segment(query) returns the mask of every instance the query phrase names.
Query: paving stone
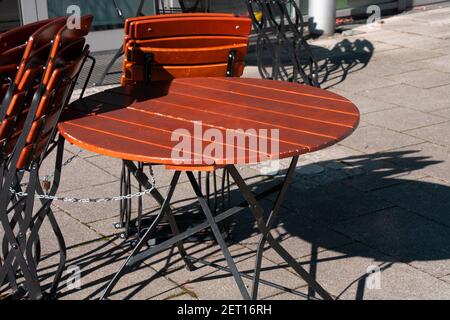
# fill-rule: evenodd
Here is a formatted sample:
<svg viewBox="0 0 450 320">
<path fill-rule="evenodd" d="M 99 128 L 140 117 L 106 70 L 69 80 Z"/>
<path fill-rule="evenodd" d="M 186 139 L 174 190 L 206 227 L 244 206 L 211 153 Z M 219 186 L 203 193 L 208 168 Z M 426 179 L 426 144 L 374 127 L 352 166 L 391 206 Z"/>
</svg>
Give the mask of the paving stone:
<svg viewBox="0 0 450 320">
<path fill-rule="evenodd" d="M 147 299 L 153 299 L 164 300 L 184 293 L 185 291 L 172 282 L 155 273 L 152 269 L 142 264 L 141 267 L 123 276 L 120 280 L 108 299 L 116 300 L 131 299 L 136 299 L 140 300 Z M 82 285 L 81 290 L 62 290 L 62 299 L 98 299 L 114 273 L 118 271 L 120 267 L 123 263 L 123 259 L 112 258 L 108 253 L 99 259 L 98 254 L 94 261 L 90 261 L 89 265 L 81 267 L 81 276 Z"/>
<path fill-rule="evenodd" d="M 298 165 L 300 167 L 304 165 L 311 164 L 316 164 L 320 162 L 328 162 L 326 161 L 337 162 L 341 160 L 341 159 L 345 159 L 357 156 L 363 154 L 360 152 L 344 146 L 340 144 L 337 144 L 327 148 L 314 152 L 305 154 L 300 157 Z"/>
<path fill-rule="evenodd" d="M 77 155 L 77 157 L 82 158 L 100 157 L 100 155 L 96 153 L 83 149 L 66 141 L 65 144 L 65 148 L 64 146 L 65 151 L 69 152 L 74 155 Z"/>
<path fill-rule="evenodd" d="M 358 217 L 335 226 L 335 228 L 356 240 L 360 241 L 403 262 L 408 263 L 436 277 L 440 277 L 450 273 L 449 260 L 450 262 L 450 228 L 442 226 L 435 222 L 426 219 L 407 210 L 397 207 Z"/>
<path fill-rule="evenodd" d="M 423 112 L 401 107 L 397 108 L 374 112 L 370 114 L 362 116 L 364 120 L 371 124 L 386 128 L 392 130 L 401 132 L 412 129 L 417 128 L 428 126 L 446 121 L 440 117 L 432 115 Z"/>
<path fill-rule="evenodd" d="M 348 74 L 348 77 L 342 82 L 333 86 L 335 88 L 349 92 L 354 93 L 366 90 L 371 90 L 379 88 L 392 86 L 398 83 L 396 81 L 379 77 L 371 74 L 356 73 Z"/>
<path fill-rule="evenodd" d="M 81 203 L 77 202 L 75 203 L 58 201 L 55 205 L 67 212 L 76 219 L 84 223 L 88 223 L 119 216 L 120 205 L 119 201 L 115 201 L 95 203 Z M 71 198 L 108 198 L 118 196 L 120 193 L 118 180 L 104 185 L 88 187 L 78 190 L 60 193 L 60 196 Z M 155 207 L 154 200 L 147 196 L 143 198 L 144 200 L 144 209 L 146 210 Z M 133 188 L 132 193 L 138 192 Z M 134 205 L 137 206 L 136 201 L 134 201 Z"/>
<path fill-rule="evenodd" d="M 104 184 L 113 181 L 117 180 L 117 178 L 112 176 L 106 172 L 80 158 L 76 158 L 70 163 L 62 168 L 61 181 L 58 189 L 58 193 L 63 193 L 69 191 L 81 189 L 87 187 Z M 54 168 L 56 152 L 52 152 L 44 161 L 40 169 L 40 175 L 42 176 L 54 173 Z M 71 153 L 64 153 L 63 163 L 71 157 Z"/>
<path fill-rule="evenodd" d="M 411 135 L 416 137 L 420 137 L 428 141 L 439 145 L 444 146 L 450 147 L 450 120 L 442 123 L 426 127 L 410 130 L 406 132 Z"/>
<path fill-rule="evenodd" d="M 326 227 L 302 215 L 294 215 L 288 214 L 290 210 L 283 208 L 280 213 L 280 226 L 272 234 L 276 240 L 281 238 L 280 244 L 296 259 L 322 251 L 342 246 L 351 243 L 351 239 L 341 235 Z M 286 262 L 266 243 L 266 248 L 264 255 L 267 259 L 277 264 L 281 264 Z M 253 237 L 259 240 L 260 236 Z M 256 251 L 256 245 L 252 247 Z"/>
<path fill-rule="evenodd" d="M 417 66 L 417 67 L 421 66 L 423 68 L 429 68 L 438 71 L 450 73 L 450 55 L 445 55 L 434 58 L 425 60 L 422 60 L 413 64 Z M 450 31 L 449 34 L 450 36 Z"/>
<path fill-rule="evenodd" d="M 381 101 L 388 102 L 425 112 L 439 110 L 448 107 L 449 105 L 450 86 L 446 86 L 425 90 L 408 85 L 402 84 L 389 87 L 366 91 L 361 93 L 367 96 Z M 433 100 L 429 98 L 433 96 Z"/>
<path fill-rule="evenodd" d="M 387 300 L 394 299 L 447 299 L 450 295 L 450 288 L 448 284 L 410 266 L 395 261 L 379 252 L 360 244 L 353 244 L 331 251 L 325 251 L 320 253 L 312 259 L 308 257 L 301 260 L 304 267 L 309 268 L 312 264 L 316 280 L 327 290 L 340 299 L 358 300 L 362 299 L 377 300 L 383 299 Z M 373 279 L 368 277 L 368 269 L 371 270 L 377 266 L 381 269 L 381 288 L 377 290 Z"/>
<path fill-rule="evenodd" d="M 367 153 L 371 153 L 391 150 L 393 149 L 416 144 L 423 142 L 423 140 L 407 135 L 382 128 L 373 126 L 367 126 L 357 130 L 348 138 L 341 142 L 341 145 Z"/>
<path fill-rule="evenodd" d="M 375 195 L 399 206 L 417 213 L 429 219 L 436 221 L 445 226 L 450 227 L 450 221 L 448 215 L 450 208 L 450 203 L 445 199 L 448 199 L 450 192 L 450 187 L 437 179 L 429 177 L 418 181 L 409 181 L 392 187 L 379 190 L 374 192 Z"/>
<path fill-rule="evenodd" d="M 216 299 L 236 300 L 242 298 L 233 277 L 229 273 L 221 271 L 217 271 L 209 274 L 183 285 L 187 290 L 191 290 L 195 292 L 199 299 L 203 300 Z M 280 285 L 286 290 L 291 289 L 304 285 L 304 281 L 292 273 L 291 273 L 263 258 L 262 266 L 261 279 L 265 280 L 273 284 Z M 240 272 L 252 276 L 254 271 L 254 259 L 251 258 L 237 263 L 237 267 Z M 261 283 L 259 287 L 258 298 L 262 299 L 280 292 L 280 289 Z M 251 290 L 251 280 L 244 278 L 243 281 L 246 286 L 247 290 Z M 298 292 L 300 298 L 304 298 L 303 292 Z"/>
<path fill-rule="evenodd" d="M 397 45 L 413 49 L 430 50 L 436 49 L 448 44 L 450 44 L 450 40 L 435 39 L 427 36 L 411 34 L 407 36 L 403 33 L 398 33 L 388 37 L 383 37 L 380 41 L 390 44 Z"/>
<path fill-rule="evenodd" d="M 430 176 L 450 182 L 450 172 L 449 163 L 450 151 L 448 148 L 439 146 L 431 143 L 426 142 L 418 145 L 397 149 L 398 156 L 394 156 L 389 159 L 400 167 L 405 169 L 405 171 L 410 171 L 417 175 L 417 177 L 424 176 Z"/>
<path fill-rule="evenodd" d="M 391 51 L 398 51 L 396 50 L 390 50 L 374 57 L 365 68 L 358 72 L 364 74 L 368 77 L 374 76 L 381 77 L 386 77 L 416 70 L 423 69 L 423 67 L 419 66 L 418 63 L 416 64 L 409 63 L 396 61 L 387 56 Z"/>
<path fill-rule="evenodd" d="M 301 221 L 301 216 L 306 216 L 315 221 L 321 224 L 328 225 L 354 217 L 376 211 L 391 206 L 391 204 L 370 193 L 364 193 L 348 187 L 339 182 L 336 183 L 308 190 L 299 190 L 294 187 L 290 189 L 286 197 L 285 205 L 294 216 L 298 214 Z"/>
<path fill-rule="evenodd" d="M 450 108 L 443 108 L 445 109 L 438 110 L 433 112 L 434 115 L 439 116 L 443 118 L 450 119 Z"/>
<path fill-rule="evenodd" d="M 429 37 L 438 38 L 443 38 L 450 35 L 450 32 L 445 30 L 442 25 L 432 25 L 430 24 L 424 25 L 420 23 L 415 19 L 410 19 L 409 23 L 403 20 L 397 20 L 396 23 L 388 23 L 392 19 L 387 19 L 383 27 L 389 30 L 393 30 L 408 33 L 412 33 Z"/>
<path fill-rule="evenodd" d="M 418 70 L 407 72 L 400 74 L 388 76 L 387 79 L 400 83 L 407 84 L 416 87 L 426 89 L 445 85 L 450 84 L 450 74 L 448 73 L 427 69 L 421 69 L 423 70 Z"/>
<path fill-rule="evenodd" d="M 264 300 L 300 300 L 309 299 L 308 294 L 308 290 L 306 287 L 296 288 L 295 291 L 304 294 L 302 295 L 289 292 L 281 291 L 278 294 L 261 299 Z M 304 295 L 305 298 L 303 298 L 303 295 Z"/>
<path fill-rule="evenodd" d="M 365 115 L 372 112 L 385 110 L 390 109 L 397 107 L 397 105 L 384 101 L 376 99 L 372 99 L 365 96 L 361 94 L 355 93 L 350 93 L 342 91 L 332 88 L 331 91 L 336 91 L 336 93 L 340 94 L 350 100 L 355 104 L 362 115 Z M 361 118 L 363 119 L 366 117 L 364 116 Z M 361 127 L 361 124 L 358 126 Z"/>
</svg>

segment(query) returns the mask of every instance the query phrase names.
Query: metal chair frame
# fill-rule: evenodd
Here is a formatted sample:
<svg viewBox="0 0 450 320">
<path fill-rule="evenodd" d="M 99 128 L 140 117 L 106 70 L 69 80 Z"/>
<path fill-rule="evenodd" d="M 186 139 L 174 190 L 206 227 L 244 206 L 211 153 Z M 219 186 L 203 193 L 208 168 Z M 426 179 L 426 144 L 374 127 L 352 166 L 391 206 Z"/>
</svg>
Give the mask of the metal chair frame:
<svg viewBox="0 0 450 320">
<path fill-rule="evenodd" d="M 64 45 L 65 36 L 71 37 L 75 34 L 68 32 L 64 35 L 66 27 L 62 27 L 52 43 L 51 53 L 45 67 L 35 74 L 35 81 L 31 82 L 27 89 L 33 96 L 19 137 L 10 155 L 1 161 L 0 220 L 5 233 L 2 243 L 2 249 L 5 260 L 0 267 L 0 284 L 4 283 L 6 276 L 14 293 L 18 293 L 20 288 L 17 284 L 18 272 L 20 270 L 25 279 L 22 288 L 29 293 L 30 299 L 41 299 L 47 296 L 51 297 L 55 296 L 66 262 L 66 248 L 63 236 L 51 208 L 52 198 L 56 193 L 60 182 L 64 142 L 62 136 L 55 140 L 57 120 L 68 103 L 83 67 L 88 58 L 93 61 L 83 88 L 84 91 L 96 60 L 88 56 L 88 47 L 82 48 L 82 52 L 78 58 L 72 62 L 74 70 L 72 76 L 64 74 L 70 64 L 58 65 L 59 55 L 63 53 L 66 45 L 71 47 L 71 42 L 67 40 Z M 48 294 L 44 293 L 40 287 L 37 271 L 37 265 L 40 259 L 39 231 L 45 218 L 48 218 L 59 245 L 59 263 Z M 36 120 L 36 114 L 45 93 L 49 98 L 47 111 L 39 118 L 42 122 L 35 136 L 31 153 L 32 158 L 30 163 L 23 167 L 17 168 L 18 162 L 29 139 L 29 135 Z M 39 181 L 39 169 L 42 163 L 55 148 L 57 149 L 55 169 L 50 190 L 44 191 Z M 48 83 L 44 83 L 46 73 L 50 72 L 52 78 L 60 69 L 62 72 L 52 90 L 47 90 Z M 25 195 L 21 196 L 23 192 L 21 182 L 26 171 L 30 173 Z M 41 208 L 33 215 L 35 194 L 40 194 Z M 45 145 L 41 151 L 36 150 L 36 145 L 41 138 L 47 139 Z M 46 128 L 46 115 L 53 117 L 53 122 Z M 62 98 L 57 109 L 53 112 L 57 98 Z M 21 111 L 29 100 L 24 99 L 20 107 Z M 16 235 L 14 230 L 18 223 L 20 232 Z M 86 32 L 78 35 L 84 38 Z M 12 218 L 7 217 L 13 212 Z M 9 106 L 4 104 L 2 109 Z"/>
<path fill-rule="evenodd" d="M 255 29 L 257 33 L 256 50 L 258 70 L 262 78 L 295 82 L 302 82 L 310 86 L 320 87 L 318 76 L 319 67 L 310 47 L 305 38 L 305 32 L 303 16 L 301 11 L 295 0 L 247 0 L 246 4 Z M 292 74 L 287 71 L 281 60 L 283 48 L 287 49 L 293 69 Z M 264 51 L 270 54 L 272 70 L 270 72 L 264 62 Z M 256 12 L 262 12 L 261 20 L 257 19 Z M 302 60 L 302 54 L 306 55 L 306 65 Z M 293 15 L 290 11 L 289 6 L 294 10 Z M 275 16 L 279 13 L 279 17 Z"/>
</svg>

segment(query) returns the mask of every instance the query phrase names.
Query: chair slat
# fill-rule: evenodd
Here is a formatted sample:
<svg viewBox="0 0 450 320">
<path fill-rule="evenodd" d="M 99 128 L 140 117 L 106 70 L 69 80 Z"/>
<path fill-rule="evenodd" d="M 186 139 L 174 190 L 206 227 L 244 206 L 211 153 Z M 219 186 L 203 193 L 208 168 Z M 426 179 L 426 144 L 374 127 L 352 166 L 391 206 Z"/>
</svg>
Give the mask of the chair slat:
<svg viewBox="0 0 450 320">
<path fill-rule="evenodd" d="M 156 66 L 152 67 L 151 80 L 154 81 L 165 81 L 178 78 L 195 77 L 220 77 L 226 74 L 228 64 L 224 63 L 220 64 L 199 65 L 179 66 Z M 122 85 L 127 85 L 136 82 L 145 81 L 145 68 L 139 65 L 134 65 L 131 67 L 127 66 L 126 71 L 121 81 Z M 234 72 L 234 76 L 242 76 L 244 69 L 244 62 L 235 63 Z"/>
<path fill-rule="evenodd" d="M 237 55 L 236 57 L 237 61 L 243 61 L 247 53 L 248 43 L 248 39 L 243 37 L 188 37 L 184 38 L 178 37 L 167 41 L 163 41 L 151 43 L 141 43 L 134 45 L 132 42 L 127 49 L 127 61 L 141 63 L 145 63 L 145 53 L 152 53 L 152 58 L 154 62 L 158 64 L 177 65 L 187 65 L 220 63 L 226 61 L 231 50 L 236 50 Z M 209 40 L 211 43 L 208 45 Z"/>
<path fill-rule="evenodd" d="M 177 14 L 143 17 L 128 19 L 125 24 L 125 43 L 124 47 L 125 55 L 121 84 L 126 85 L 138 82 L 169 80 L 180 77 L 219 76 L 226 76 L 230 52 L 235 51 L 235 66 L 233 76 L 242 76 L 245 58 L 248 48 L 248 36 L 251 30 L 251 19 L 240 17 L 230 14 L 201 14 Z M 146 76 L 144 72 L 149 72 L 151 76 Z"/>
<path fill-rule="evenodd" d="M 194 17 L 190 18 L 173 18 L 159 19 L 152 21 L 142 21 L 136 22 L 134 32 L 131 36 L 135 39 L 147 39 L 167 37 L 185 36 L 194 35 L 212 35 L 247 36 L 251 30 L 251 25 L 248 18 L 228 17 L 224 17 L 219 19 L 216 17 Z"/>
<path fill-rule="evenodd" d="M 145 16 L 128 18 L 125 23 L 124 27 L 125 35 L 129 35 L 133 32 L 135 24 L 138 22 L 151 20 L 152 21 L 159 19 L 166 19 L 167 17 L 180 18 L 204 17 L 219 17 L 217 18 L 226 17 L 234 17 L 235 15 L 231 13 L 181 13 L 177 14 L 161 15 Z"/>
</svg>

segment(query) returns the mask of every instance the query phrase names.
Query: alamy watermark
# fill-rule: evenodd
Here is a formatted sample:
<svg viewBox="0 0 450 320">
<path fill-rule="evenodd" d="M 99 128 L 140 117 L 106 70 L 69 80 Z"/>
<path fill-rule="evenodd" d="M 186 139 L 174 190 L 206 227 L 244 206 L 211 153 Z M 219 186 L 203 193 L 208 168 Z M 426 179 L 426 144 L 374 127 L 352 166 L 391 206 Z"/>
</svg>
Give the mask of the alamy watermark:
<svg viewBox="0 0 450 320">
<path fill-rule="evenodd" d="M 366 287 L 371 290 L 380 290 L 381 288 L 381 270 L 379 266 L 375 265 L 372 265 L 367 268 L 366 273 L 367 271 L 366 283 Z"/>
<path fill-rule="evenodd" d="M 205 130 L 203 123 L 200 121 L 194 121 L 192 131 L 185 128 L 180 128 L 173 131 L 171 137 L 171 141 L 176 143 L 171 152 L 172 161 L 174 165 L 205 165 L 224 164 L 252 164 L 261 163 L 265 164 L 259 169 L 264 173 L 268 171 L 273 172 L 279 170 L 279 129 L 219 129 L 215 127 L 210 127 Z"/>
<path fill-rule="evenodd" d="M 81 280 L 81 268 L 77 266 L 69 266 L 66 271 L 68 276 L 67 278 L 66 285 L 68 290 L 80 290 L 82 285 Z"/>
<path fill-rule="evenodd" d="M 68 29 L 72 30 L 75 29 L 81 29 L 81 8 L 77 5 L 71 5 L 67 7 L 66 13 L 68 14 L 68 18 L 66 24 Z"/>
</svg>

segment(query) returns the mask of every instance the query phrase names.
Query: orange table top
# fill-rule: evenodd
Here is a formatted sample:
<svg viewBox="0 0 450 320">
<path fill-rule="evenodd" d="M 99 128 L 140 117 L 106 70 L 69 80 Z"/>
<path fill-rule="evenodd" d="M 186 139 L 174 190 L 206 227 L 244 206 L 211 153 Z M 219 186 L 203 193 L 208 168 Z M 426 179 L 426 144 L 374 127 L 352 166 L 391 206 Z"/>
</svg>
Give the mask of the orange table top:
<svg viewBox="0 0 450 320">
<path fill-rule="evenodd" d="M 71 103 L 59 126 L 59 131 L 70 143 L 99 154 L 135 161 L 158 164 L 205 167 L 258 162 L 269 159 L 282 159 L 318 150 L 336 143 L 351 134 L 358 125 L 360 116 L 357 107 L 349 100 L 331 92 L 299 84 L 267 80 L 240 78 L 186 78 L 174 80 L 170 83 L 152 83 L 146 86 L 121 87 L 108 90 Z M 245 140 L 233 139 L 233 134 L 240 134 Z"/>
</svg>

